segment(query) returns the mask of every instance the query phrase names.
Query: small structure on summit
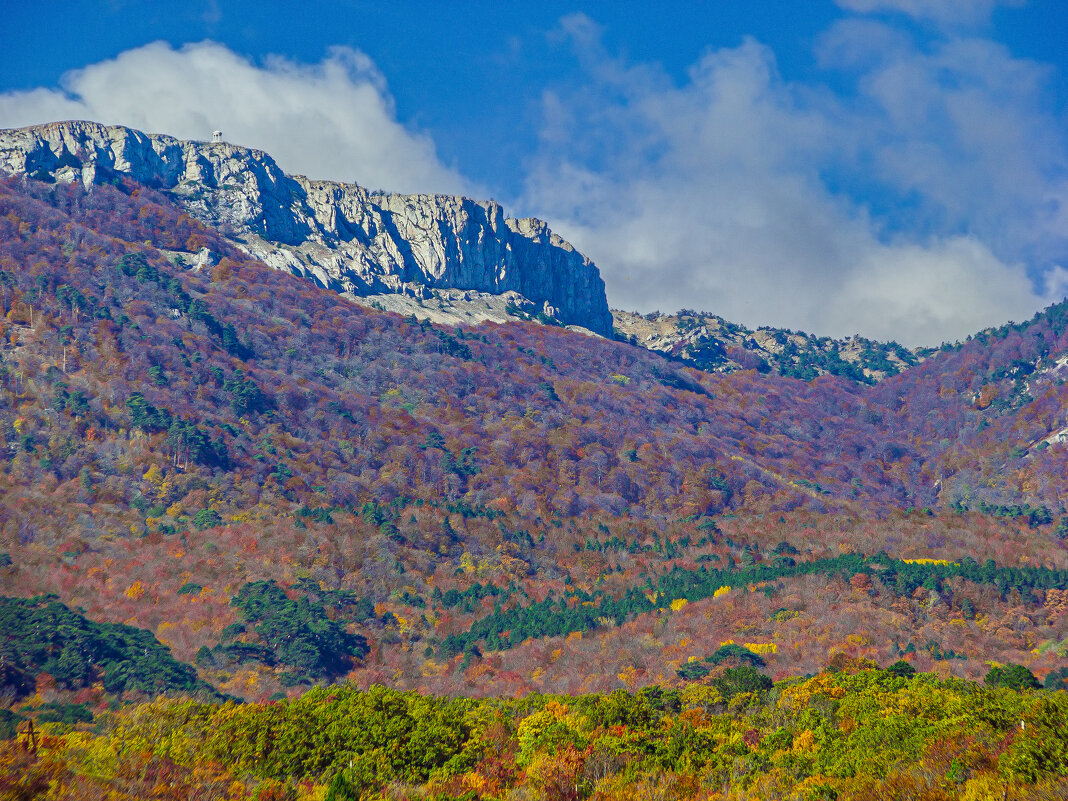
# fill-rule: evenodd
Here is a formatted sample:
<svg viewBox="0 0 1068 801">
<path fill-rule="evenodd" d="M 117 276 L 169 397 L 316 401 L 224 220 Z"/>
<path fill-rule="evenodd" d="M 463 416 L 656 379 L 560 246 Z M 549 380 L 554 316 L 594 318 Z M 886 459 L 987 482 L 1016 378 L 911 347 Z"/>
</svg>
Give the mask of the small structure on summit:
<svg viewBox="0 0 1068 801">
<path fill-rule="evenodd" d="M 222 133 L 219 129 L 212 132 L 212 142 L 217 143 L 222 142 Z"/>
</svg>

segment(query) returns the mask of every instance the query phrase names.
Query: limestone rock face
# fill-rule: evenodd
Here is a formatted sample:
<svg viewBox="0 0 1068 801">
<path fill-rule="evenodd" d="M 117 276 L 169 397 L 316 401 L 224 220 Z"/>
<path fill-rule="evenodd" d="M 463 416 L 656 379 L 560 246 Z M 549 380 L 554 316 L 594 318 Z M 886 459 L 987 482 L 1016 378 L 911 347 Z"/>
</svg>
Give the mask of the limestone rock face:
<svg viewBox="0 0 1068 801">
<path fill-rule="evenodd" d="M 508 219 L 498 203 L 444 195 L 404 195 L 370 191 L 359 186 L 286 175 L 267 153 L 223 142 L 196 142 L 91 122 L 71 121 L 0 131 L 0 172 L 59 181 L 80 181 L 88 187 L 121 174 L 171 194 L 192 216 L 227 233 L 241 248 L 272 266 L 316 280 L 321 285 L 358 296 L 411 292 L 413 286 L 434 290 L 463 289 L 492 294 L 518 293 L 551 317 L 610 337 L 613 326 L 603 282 L 595 265 L 538 219 Z"/>
</svg>

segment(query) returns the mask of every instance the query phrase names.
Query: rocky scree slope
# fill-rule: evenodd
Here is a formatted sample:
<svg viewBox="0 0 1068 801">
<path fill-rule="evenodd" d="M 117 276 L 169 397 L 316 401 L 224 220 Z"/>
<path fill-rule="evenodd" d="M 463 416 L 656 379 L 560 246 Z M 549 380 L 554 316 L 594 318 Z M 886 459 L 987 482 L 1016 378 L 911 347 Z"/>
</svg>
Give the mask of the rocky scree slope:
<svg viewBox="0 0 1068 801">
<path fill-rule="evenodd" d="M 516 307 L 610 337 L 613 329 L 603 281 L 595 265 L 540 220 L 507 218 L 498 203 L 445 195 L 406 195 L 372 191 L 356 185 L 286 175 L 267 153 L 224 142 L 196 142 L 91 122 L 69 121 L 0 131 L 0 172 L 62 182 L 81 181 L 86 187 L 125 176 L 141 184 L 169 192 L 193 217 L 225 232 L 248 253 L 278 269 L 314 279 L 322 285 L 355 297 L 381 294 L 411 297 L 415 306 L 444 289 L 459 289 L 494 295 L 517 292 Z"/>
</svg>

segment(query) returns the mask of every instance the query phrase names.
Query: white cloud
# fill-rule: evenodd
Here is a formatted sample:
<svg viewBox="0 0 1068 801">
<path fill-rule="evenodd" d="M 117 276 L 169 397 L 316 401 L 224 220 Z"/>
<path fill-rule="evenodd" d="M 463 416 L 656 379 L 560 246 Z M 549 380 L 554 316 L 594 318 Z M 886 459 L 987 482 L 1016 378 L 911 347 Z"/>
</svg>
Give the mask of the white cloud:
<svg viewBox="0 0 1068 801">
<path fill-rule="evenodd" d="M 881 339 L 895 338 L 910 344 L 936 344 L 941 340 L 951 341 L 986 326 L 1029 319 L 1041 304 L 1022 265 L 1006 265 L 994 256 L 985 245 L 971 237 L 951 237 L 930 243 L 869 247 L 863 254 L 861 261 L 829 299 L 828 317 L 840 320 L 870 320 L 870 334 Z M 936 333 L 945 331 L 951 335 L 939 337 Z"/>
<path fill-rule="evenodd" d="M 1020 6 L 1027 0 L 835 0 L 839 6 L 850 11 L 862 13 L 895 12 L 921 19 L 925 19 L 944 24 L 956 24 L 973 25 L 988 21 L 995 7 L 999 5 Z"/>
<path fill-rule="evenodd" d="M 771 50 L 754 41 L 704 54 L 680 86 L 649 65 L 630 66 L 606 54 L 584 26 L 575 26 L 591 80 L 581 88 L 546 95 L 550 117 L 539 153 L 531 160 L 524 206 L 544 216 L 602 267 L 613 306 L 643 309 L 702 308 L 751 325 L 768 324 L 839 336 L 856 333 L 914 344 L 937 344 L 1007 320 L 1027 318 L 1048 300 L 1021 265 L 1025 256 L 1049 260 L 1068 251 L 1063 224 L 1065 184 L 1052 167 L 1065 162 L 1056 122 L 1036 98 L 1043 71 L 983 42 L 958 41 L 925 55 L 894 30 L 856 19 L 824 43 L 824 59 L 849 61 L 863 76 L 855 97 L 841 97 L 818 85 L 794 85 L 781 80 Z M 862 29 L 884 48 L 876 58 L 854 37 Z"/>
<path fill-rule="evenodd" d="M 896 223 L 976 237 L 1001 256 L 1047 269 L 1068 253 L 1068 138 L 1064 114 L 1045 90 L 1053 73 L 1048 67 L 1013 57 L 1001 46 L 983 39 L 949 39 L 923 52 L 911 47 L 891 47 L 876 61 L 864 66 L 848 127 L 868 162 L 872 176 L 897 198 L 908 200 Z M 822 50 L 825 65 L 854 68 L 856 63 L 841 55 L 869 40 L 869 32 L 841 24 L 827 33 Z"/>
<path fill-rule="evenodd" d="M 1068 269 L 1058 264 L 1050 268 L 1045 274 L 1045 296 L 1051 303 L 1059 301 L 1063 299 L 1068 299 Z"/>
<path fill-rule="evenodd" d="M 227 140 L 270 152 L 285 170 L 320 178 L 355 181 L 366 187 L 412 192 L 462 193 L 472 188 L 462 175 L 440 163 L 431 137 L 400 125 L 383 76 L 367 56 L 351 48 L 332 48 L 322 62 L 310 66 L 271 56 L 260 66 L 211 41 L 175 48 L 158 41 L 64 75 L 59 88 L 0 94 L 0 127 L 14 127 L 63 119 L 88 119 L 193 139 L 208 139 L 213 129 L 222 129 Z"/>
</svg>

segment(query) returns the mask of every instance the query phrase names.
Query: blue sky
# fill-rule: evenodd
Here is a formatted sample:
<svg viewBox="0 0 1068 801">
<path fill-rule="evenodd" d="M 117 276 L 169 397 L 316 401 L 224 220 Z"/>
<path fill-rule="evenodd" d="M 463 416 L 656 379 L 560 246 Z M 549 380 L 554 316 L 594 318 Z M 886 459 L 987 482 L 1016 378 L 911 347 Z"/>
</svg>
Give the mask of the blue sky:
<svg viewBox="0 0 1068 801">
<path fill-rule="evenodd" d="M 0 127 L 81 116 L 189 138 L 204 138 L 218 126 L 228 140 L 265 149 L 287 170 L 393 190 L 461 193 L 500 200 L 511 214 L 542 216 L 599 264 L 613 306 L 644 311 L 697 307 L 751 325 L 769 324 L 834 335 L 862 334 L 932 345 L 1008 319 L 1023 319 L 1068 291 L 1068 4 L 1061 0 L 793 0 L 678 2 L 657 11 L 639 3 L 467 3 L 67 2 L 62 9 L 16 0 L 0 33 Z"/>
</svg>

